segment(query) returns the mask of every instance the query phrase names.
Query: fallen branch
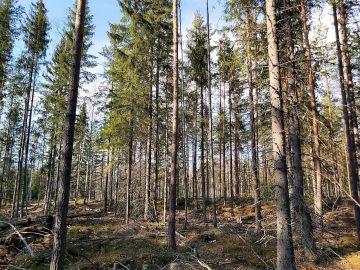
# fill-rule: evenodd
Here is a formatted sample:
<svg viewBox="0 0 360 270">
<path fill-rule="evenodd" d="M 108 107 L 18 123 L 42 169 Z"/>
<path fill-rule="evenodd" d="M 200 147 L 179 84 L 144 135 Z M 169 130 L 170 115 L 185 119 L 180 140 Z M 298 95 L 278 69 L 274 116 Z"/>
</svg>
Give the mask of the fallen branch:
<svg viewBox="0 0 360 270">
<path fill-rule="evenodd" d="M 175 234 L 180 238 L 184 240 L 186 239 L 186 237 L 178 232 L 176 230 Z"/>
<path fill-rule="evenodd" d="M 12 228 L 19 237 L 20 239 L 23 243 L 28 252 L 31 257 L 35 257 L 35 255 L 33 251 L 26 241 L 24 237 L 22 235 L 16 228 L 15 226 L 10 223 L 2 221 L 0 221 L 0 223 L 2 223 L 6 224 Z"/>
<path fill-rule="evenodd" d="M 208 270 L 212 270 L 212 268 L 204 262 L 196 258 L 196 260 L 200 265 Z"/>
<path fill-rule="evenodd" d="M 128 270 L 131 270 L 129 268 L 120 262 L 115 262 L 114 264 L 114 268 L 112 269 L 116 270 L 117 268 L 117 264 L 118 264 L 124 268 Z"/>
</svg>

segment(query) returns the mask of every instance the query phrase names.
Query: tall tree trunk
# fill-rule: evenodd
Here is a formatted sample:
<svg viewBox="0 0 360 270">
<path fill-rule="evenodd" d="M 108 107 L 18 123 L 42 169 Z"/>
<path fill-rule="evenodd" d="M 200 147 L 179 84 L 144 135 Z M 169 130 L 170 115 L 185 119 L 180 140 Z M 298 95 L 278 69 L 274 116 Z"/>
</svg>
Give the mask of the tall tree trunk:
<svg viewBox="0 0 360 270">
<path fill-rule="evenodd" d="M 253 65 L 251 53 L 251 43 L 250 45 L 251 37 L 250 29 L 252 25 L 249 9 L 248 7 L 246 12 L 247 22 L 247 39 L 246 50 L 247 68 L 247 72 L 249 92 L 250 118 L 251 149 L 252 163 L 251 162 L 252 177 L 255 211 L 255 230 L 258 231 L 261 229 L 261 208 L 260 189 L 259 168 L 257 138 L 256 134 L 257 134 L 255 111 L 254 93 L 257 89 L 254 89 L 253 80 Z"/>
<path fill-rule="evenodd" d="M 30 78 L 31 82 L 30 85 L 31 89 L 31 93 L 28 120 L 26 133 L 26 139 L 24 147 L 25 147 L 24 154 L 24 175 L 23 192 L 21 210 L 21 217 L 23 217 L 26 213 L 27 215 L 27 197 L 29 185 L 28 166 L 29 145 L 30 141 L 30 137 L 32 120 L 32 116 L 34 99 L 35 89 L 35 85 L 37 74 L 37 63 L 36 56 L 34 62 L 32 69 L 34 69 L 34 71 L 30 73 L 32 74 L 33 72 L 34 76 Z"/>
<path fill-rule="evenodd" d="M 168 136 L 168 104 L 166 96 L 167 96 L 165 92 L 165 94 L 165 141 L 164 160 L 164 178 L 163 195 L 164 193 L 163 200 L 163 222 L 166 223 L 166 215 L 168 204 L 168 147 L 169 143 Z"/>
<path fill-rule="evenodd" d="M 56 155 L 56 145 L 51 145 L 49 150 L 50 152 L 49 154 L 48 165 L 47 180 L 46 189 L 44 201 L 44 215 L 46 218 L 49 214 L 51 201 L 51 195 L 53 180 L 53 171 Z M 55 143 L 56 141 L 56 137 L 52 131 L 51 139 L 50 140 L 51 144 Z"/>
<path fill-rule="evenodd" d="M 291 170 L 293 179 L 292 200 L 294 210 L 296 214 L 295 223 L 300 225 L 299 228 L 302 238 L 305 256 L 310 257 L 314 254 L 315 248 L 315 244 L 313 236 L 313 231 L 310 213 L 304 198 L 304 176 L 302 164 L 301 141 L 301 136 L 299 116 L 299 109 L 298 94 L 296 86 L 295 57 L 293 35 L 293 28 L 292 19 L 294 15 L 290 1 L 286 0 L 286 5 L 288 17 L 287 21 L 289 22 L 286 26 L 286 42 L 288 63 L 287 66 L 287 84 L 288 88 L 287 92 L 288 102 L 289 130 L 290 147 L 291 151 L 288 153 L 292 159 L 290 163 L 292 165 Z"/>
<path fill-rule="evenodd" d="M 212 99 L 212 90 L 211 85 L 212 87 L 211 74 L 211 58 L 210 35 L 210 26 L 209 5 L 208 0 L 206 0 L 207 23 L 207 56 L 208 72 L 207 76 L 208 80 L 208 92 L 209 114 L 209 130 L 208 137 L 209 135 L 210 165 L 210 177 L 212 185 L 212 213 L 213 217 L 212 222 L 214 227 L 217 227 L 216 204 L 216 183 L 214 163 L 213 142 L 213 134 Z"/>
<path fill-rule="evenodd" d="M 175 228 L 176 230 L 176 194 L 177 172 L 177 167 L 178 129 L 178 85 L 179 75 L 178 68 L 179 70 L 178 55 L 178 0 L 173 0 L 173 109 L 172 130 L 171 153 L 170 180 L 169 193 L 169 207 L 168 230 L 168 247 L 173 250 L 176 249 Z"/>
<path fill-rule="evenodd" d="M 233 147 L 232 138 L 233 134 L 232 111 L 232 90 L 230 86 L 229 87 L 228 92 L 228 96 L 229 116 L 229 174 L 230 202 L 231 212 L 231 216 L 234 217 L 234 202 L 233 173 Z"/>
<path fill-rule="evenodd" d="M 153 197 L 155 209 L 155 212 L 158 213 L 157 206 L 159 187 L 159 151 L 160 129 L 160 99 L 159 95 L 160 85 L 160 66 L 159 61 L 157 61 L 156 76 L 155 98 L 156 114 L 155 138 L 155 148 L 154 153 L 155 157 L 154 172 L 154 186 Z M 157 221 L 158 220 L 158 216 L 156 216 Z"/>
<path fill-rule="evenodd" d="M 54 231 L 54 239 L 50 270 L 60 270 L 64 269 L 64 257 L 66 244 L 67 224 L 67 218 L 69 198 L 72 160 L 74 135 L 76 115 L 76 110 L 78 94 L 81 62 L 81 56 L 83 44 L 86 0 L 77 0 L 77 4 L 74 35 L 73 40 L 70 80 L 68 96 L 67 111 L 65 119 L 63 144 L 62 157 L 61 179 L 59 189 L 58 207 L 56 213 Z"/>
<path fill-rule="evenodd" d="M 192 158 L 192 186 L 194 205 L 194 210 L 198 210 L 198 194 L 197 189 L 198 191 L 197 178 L 197 157 L 198 137 L 198 116 L 197 118 L 198 110 L 198 98 L 196 94 L 196 98 L 194 107 L 193 114 L 195 118 L 194 120 L 193 135 L 193 140 L 192 151 L 193 149 Z M 197 91 L 197 90 L 198 89 L 194 90 Z"/>
<path fill-rule="evenodd" d="M 185 79 L 184 74 L 184 57 L 182 33 L 182 16 L 181 9 L 179 9 L 179 26 L 180 40 L 181 62 L 181 68 L 180 66 L 181 72 L 181 107 L 182 129 L 182 157 L 183 177 L 183 181 L 185 196 L 185 203 L 184 207 L 185 213 L 184 224 L 183 228 L 186 229 L 188 224 L 188 190 L 188 186 L 187 163 L 187 155 L 186 150 L 187 144 L 186 123 L 186 119 L 185 96 L 185 88 L 184 83 Z"/>
<path fill-rule="evenodd" d="M 359 202 L 358 189 L 359 178 L 358 171 L 358 163 L 356 155 L 355 141 L 354 134 L 351 129 L 351 123 L 352 123 L 350 119 L 351 115 L 348 110 L 349 106 L 346 88 L 346 83 L 344 71 L 343 66 L 343 54 L 341 53 L 341 49 L 339 33 L 338 24 L 337 13 L 337 9 L 335 4 L 333 4 L 333 10 L 334 24 L 336 37 L 337 53 L 338 63 L 339 67 L 338 67 L 340 82 L 340 86 L 342 101 L 343 117 L 345 128 L 346 142 L 346 146 L 347 150 L 346 152 L 348 173 L 350 182 L 350 190 L 353 201 Z M 355 221 L 356 229 L 359 243 L 360 241 L 360 208 L 358 204 L 354 203 Z"/>
<path fill-rule="evenodd" d="M 128 152 L 127 175 L 126 194 L 126 204 L 125 223 L 128 224 L 129 222 L 130 215 L 131 197 L 131 193 L 132 177 L 133 157 L 133 133 L 131 130 L 131 133 L 129 137 L 128 146 Z"/>
<path fill-rule="evenodd" d="M 81 159 L 81 146 L 80 148 L 78 157 L 77 172 L 76 183 L 75 194 L 75 198 L 74 202 L 75 206 L 76 206 L 78 198 L 79 198 L 80 182 L 80 178 L 81 162 L 82 162 Z"/>
<path fill-rule="evenodd" d="M 104 187 L 103 194 L 104 202 L 104 214 L 107 214 L 108 210 L 108 196 L 109 192 L 108 191 L 109 187 L 109 183 L 110 165 L 111 161 L 110 160 L 110 152 L 108 149 L 107 158 L 107 165 Z"/>
<path fill-rule="evenodd" d="M 265 143 L 263 146 L 262 158 L 263 160 L 263 167 L 264 185 L 264 198 L 266 202 L 268 199 L 269 193 L 268 176 L 268 165 L 266 149 Z"/>
<path fill-rule="evenodd" d="M 355 99 L 355 95 L 353 79 L 352 70 L 350 50 L 348 42 L 347 16 L 346 5 L 344 0 L 339 0 L 339 15 L 340 37 L 341 50 L 343 65 L 343 75 L 344 80 L 345 90 L 347 92 L 348 104 L 349 118 L 351 131 L 354 135 L 354 141 L 356 149 L 356 156 L 358 161 L 360 158 L 360 142 L 357 116 Z"/>
<path fill-rule="evenodd" d="M 306 61 L 308 72 L 308 79 L 310 95 L 310 106 L 312 118 L 313 144 L 313 159 L 315 174 L 314 205 L 317 222 L 318 226 L 322 229 L 322 217 L 323 213 L 322 206 L 322 186 L 321 165 L 320 146 L 318 126 L 318 115 L 316 98 L 315 91 L 315 79 L 312 64 L 312 59 L 311 48 L 309 38 L 309 30 L 307 14 L 307 8 L 305 4 L 305 0 L 301 0 L 300 7 L 301 5 L 301 16 L 303 23 L 303 28 L 304 44 L 306 52 Z"/>
<path fill-rule="evenodd" d="M 150 212 L 149 206 L 150 208 L 151 187 L 150 189 L 151 184 L 151 180 L 152 152 L 152 144 L 153 116 L 153 107 L 152 102 L 153 100 L 152 87 L 151 87 L 149 95 L 149 109 L 148 107 L 149 117 L 148 137 L 147 146 L 147 157 L 145 183 L 145 195 L 144 216 L 144 220 L 148 220 Z"/>
<path fill-rule="evenodd" d="M 276 9 L 275 0 L 266 0 L 266 11 L 267 33 L 268 44 L 269 66 L 270 90 L 272 127 L 273 153 L 275 189 L 277 221 L 277 270 L 287 270 L 296 269 L 292 237 L 290 212 L 287 170 L 285 150 L 284 117 L 283 105 L 281 87 L 279 65 L 276 16 Z"/>
<path fill-rule="evenodd" d="M 225 82 L 223 86 L 222 96 L 221 98 L 220 96 L 220 101 L 222 97 L 223 100 L 223 106 L 221 112 L 221 129 L 222 147 L 222 151 L 221 156 L 222 154 L 222 176 L 223 192 L 224 204 L 226 203 L 227 199 L 227 192 L 226 173 L 226 143 L 225 124 L 225 117 L 226 117 L 225 113 L 226 99 L 226 95 Z M 221 81 L 220 84 L 221 86 Z"/>
<path fill-rule="evenodd" d="M 207 221 L 207 207 L 206 202 L 207 204 L 206 197 L 206 188 L 205 167 L 205 133 L 205 129 L 204 104 L 204 90 L 202 86 L 201 85 L 200 92 L 200 112 L 201 116 L 200 129 L 200 137 L 201 135 L 200 142 L 200 161 L 201 181 L 201 193 L 203 204 L 202 211 L 203 209 L 203 222 L 206 223 Z"/>
</svg>

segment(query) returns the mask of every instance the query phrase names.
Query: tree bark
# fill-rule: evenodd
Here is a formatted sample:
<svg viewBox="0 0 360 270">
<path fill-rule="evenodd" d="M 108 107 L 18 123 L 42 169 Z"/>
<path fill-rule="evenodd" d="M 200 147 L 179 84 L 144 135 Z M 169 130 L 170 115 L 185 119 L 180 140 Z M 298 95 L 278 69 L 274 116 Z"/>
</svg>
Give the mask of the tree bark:
<svg viewBox="0 0 360 270">
<path fill-rule="evenodd" d="M 292 237 L 290 212 L 287 170 L 285 152 L 284 115 L 280 78 L 278 50 L 276 15 L 276 9 L 275 0 L 266 0 L 266 14 L 267 32 L 268 46 L 269 68 L 270 88 L 271 110 L 272 127 L 273 149 L 274 174 L 275 186 L 276 209 L 277 217 L 277 270 L 287 270 L 296 269 Z"/>
<path fill-rule="evenodd" d="M 339 15 L 340 37 L 341 50 L 343 65 L 344 80 L 345 90 L 347 93 L 349 118 L 351 131 L 353 133 L 354 141 L 356 149 L 356 155 L 358 161 L 360 158 L 360 142 L 357 116 L 355 99 L 355 95 L 353 79 L 351 61 L 350 50 L 348 42 L 347 16 L 346 5 L 344 0 L 339 0 Z"/>
<path fill-rule="evenodd" d="M 144 216 L 144 220 L 148 220 L 150 212 L 149 207 L 150 207 L 151 187 L 150 189 L 151 183 L 151 176 L 152 154 L 152 146 L 153 114 L 153 109 L 152 102 L 153 100 L 152 87 L 151 87 L 149 95 L 149 109 L 148 107 L 149 117 L 148 137 L 147 146 L 147 156 L 145 186 L 145 195 Z"/>
<path fill-rule="evenodd" d="M 173 108 L 172 131 L 171 154 L 170 176 L 169 197 L 169 207 L 168 230 L 168 248 L 175 250 L 176 248 L 175 229 L 176 231 L 176 194 L 177 172 L 177 165 L 178 131 L 178 85 L 179 75 L 178 70 L 179 66 L 178 59 L 178 0 L 173 0 Z"/>
<path fill-rule="evenodd" d="M 314 255 L 315 249 L 315 244 L 313 236 L 313 231 L 311 217 L 304 198 L 304 176 L 302 163 L 301 140 L 301 134 L 299 116 L 299 110 L 298 93 L 296 87 L 295 55 L 294 48 L 294 43 L 292 31 L 293 31 L 291 21 L 294 15 L 292 11 L 291 1 L 287 0 L 286 5 L 289 23 L 286 26 L 286 35 L 287 57 L 288 64 L 287 65 L 287 82 L 288 88 L 287 92 L 288 102 L 289 131 L 290 147 L 291 150 L 289 154 L 290 155 L 292 167 L 291 168 L 293 180 L 292 199 L 293 207 L 296 214 L 295 223 L 300 225 L 299 228 L 302 238 L 305 256 L 310 257 Z"/>
<path fill-rule="evenodd" d="M 132 177 L 133 149 L 133 135 L 131 130 L 131 133 L 129 137 L 128 146 L 128 159 L 127 168 L 126 195 L 126 204 L 125 223 L 128 224 L 129 222 L 130 215 L 131 199 L 131 191 Z"/>
<path fill-rule="evenodd" d="M 209 7 L 208 0 L 206 0 L 207 25 L 207 53 L 208 75 L 208 91 L 209 113 L 209 132 L 208 137 L 209 135 L 210 161 L 210 172 L 212 187 L 212 212 L 213 216 L 212 221 L 214 227 L 217 227 L 216 204 L 216 187 L 215 170 L 214 165 L 213 142 L 213 127 L 212 104 L 212 92 L 211 85 L 212 87 L 211 74 L 211 58 L 210 35 L 210 24 Z"/>
<path fill-rule="evenodd" d="M 86 0 L 77 0 L 77 4 L 74 35 L 73 40 L 70 82 L 68 96 L 67 111 L 65 119 L 63 144 L 62 157 L 61 179 L 59 188 L 58 207 L 55 218 L 54 235 L 54 239 L 50 270 L 60 270 L 64 269 L 64 258 L 66 245 L 67 223 L 67 218 L 69 198 L 72 160 L 74 135 L 76 115 L 76 110 L 78 94 L 81 62 L 81 56 L 83 44 Z"/>
<path fill-rule="evenodd" d="M 303 28 L 304 44 L 306 52 L 306 61 L 308 72 L 308 79 L 310 95 L 310 106 L 312 118 L 313 144 L 313 159 L 315 174 L 314 205 L 317 222 L 318 226 L 322 229 L 322 217 L 323 213 L 322 206 L 322 186 L 321 165 L 320 146 L 318 126 L 318 117 L 317 104 L 315 92 L 315 79 L 312 64 L 312 59 L 311 48 L 309 38 L 309 30 L 307 14 L 307 9 L 305 4 L 305 0 L 301 0 L 300 6 L 301 8 L 301 16 L 303 23 Z"/>
<path fill-rule="evenodd" d="M 338 69 L 340 81 L 340 86 L 342 102 L 343 116 L 343 121 L 345 126 L 346 146 L 347 150 L 346 152 L 348 173 L 350 182 L 350 190 L 352 198 L 357 202 L 359 202 L 358 189 L 359 178 L 358 171 L 358 161 L 356 155 L 355 141 L 354 134 L 351 129 L 352 123 L 350 119 L 351 114 L 348 110 L 349 106 L 347 93 L 346 88 L 346 83 L 343 65 L 343 55 L 341 52 L 341 47 L 339 33 L 337 14 L 337 8 L 335 4 L 333 4 L 333 14 L 335 31 L 336 39 L 337 52 L 338 64 L 339 65 Z M 360 207 L 354 202 L 355 222 L 356 230 L 357 232 L 358 240 L 360 243 Z"/>
<path fill-rule="evenodd" d="M 232 91 L 231 87 L 229 87 L 228 92 L 229 120 L 229 170 L 230 198 L 231 216 L 234 217 L 234 192 L 233 185 L 234 187 L 233 178 L 233 146 L 232 137 L 233 129 L 232 124 L 233 126 L 232 119 Z"/>
<path fill-rule="evenodd" d="M 255 230 L 258 231 L 261 229 L 261 205 L 260 190 L 259 167 L 258 153 L 257 140 L 257 130 L 256 125 L 255 110 L 254 93 L 257 89 L 254 89 L 253 80 L 253 65 L 251 53 L 251 46 L 250 42 L 251 38 L 250 30 L 252 21 L 248 7 L 246 12 L 247 22 L 247 39 L 246 50 L 247 68 L 247 72 L 249 92 L 250 119 L 251 148 L 252 161 L 251 165 L 252 175 L 253 191 L 255 210 Z"/>
</svg>

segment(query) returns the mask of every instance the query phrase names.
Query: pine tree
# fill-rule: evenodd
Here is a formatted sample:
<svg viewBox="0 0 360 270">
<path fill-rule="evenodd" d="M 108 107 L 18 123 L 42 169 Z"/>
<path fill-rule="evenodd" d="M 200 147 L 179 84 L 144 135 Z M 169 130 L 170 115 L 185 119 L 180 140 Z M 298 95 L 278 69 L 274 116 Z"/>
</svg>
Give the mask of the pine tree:
<svg viewBox="0 0 360 270">
<path fill-rule="evenodd" d="M 75 20 L 72 53 L 72 57 L 70 73 L 70 82 L 68 95 L 67 112 L 65 119 L 63 145 L 62 159 L 61 178 L 59 188 L 58 207 L 55 221 L 54 234 L 54 243 L 50 268 L 51 270 L 64 269 L 64 259 L 66 244 L 67 222 L 67 217 L 70 187 L 71 169 L 72 163 L 73 145 L 75 125 L 76 111 L 80 74 L 84 33 L 84 29 L 86 12 L 86 0 L 78 0 Z"/>
<path fill-rule="evenodd" d="M 195 82 L 196 89 L 200 89 L 200 113 L 201 117 L 200 122 L 200 159 L 201 181 L 201 189 L 203 205 L 203 218 L 204 222 L 207 222 L 207 212 L 206 208 L 207 202 L 206 189 L 206 185 L 205 178 L 206 180 L 205 169 L 205 102 L 204 93 L 205 89 L 208 85 L 208 71 L 206 67 L 208 66 L 207 34 L 206 25 L 205 27 L 203 19 L 198 12 L 196 14 L 193 23 L 193 27 L 190 31 L 189 35 L 188 48 L 188 52 L 187 54 L 189 59 L 190 73 L 190 79 Z"/>
<path fill-rule="evenodd" d="M 178 48 L 178 1 L 174 0 L 173 3 L 173 108 L 172 129 L 171 152 L 170 174 L 169 197 L 169 207 L 168 230 L 168 247 L 174 250 L 176 247 L 175 231 L 176 229 L 176 194 L 177 172 L 177 164 L 178 156 L 177 158 L 178 138 L 178 83 L 179 79 Z"/>
<path fill-rule="evenodd" d="M 14 0 L 4 0 L 0 2 L 0 36 L 2 37 L 0 43 L 0 112 L 2 111 L 3 101 L 6 94 L 4 87 L 8 77 L 10 69 L 10 63 L 12 59 L 12 53 L 15 41 L 18 34 L 17 26 L 17 22 L 21 14 L 21 9 L 16 5 L 18 1 Z"/>
</svg>

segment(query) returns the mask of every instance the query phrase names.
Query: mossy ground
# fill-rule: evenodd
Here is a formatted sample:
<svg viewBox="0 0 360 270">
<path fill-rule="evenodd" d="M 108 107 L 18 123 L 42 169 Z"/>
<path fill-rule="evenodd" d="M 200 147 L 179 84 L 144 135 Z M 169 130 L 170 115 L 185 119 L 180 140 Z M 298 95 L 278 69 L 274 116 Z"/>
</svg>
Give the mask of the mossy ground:
<svg viewBox="0 0 360 270">
<path fill-rule="evenodd" d="M 211 223 L 202 223 L 201 212 L 189 212 L 189 224 L 185 230 L 183 225 L 184 215 L 183 209 L 179 211 L 177 229 L 179 233 L 177 241 L 178 247 L 176 252 L 167 249 L 166 226 L 161 223 L 155 223 L 140 221 L 133 221 L 128 225 L 124 224 L 124 217 L 115 217 L 111 212 L 106 215 L 100 214 L 101 205 L 94 203 L 85 206 L 79 201 L 76 207 L 71 205 L 70 211 L 72 215 L 85 215 L 69 219 L 68 242 L 66 256 L 66 269 L 94 270 L 99 269 L 113 269 L 115 263 L 119 264 L 117 269 L 168 269 L 172 262 L 179 262 L 181 269 L 204 269 L 200 263 L 205 263 L 213 269 L 274 269 L 276 262 L 276 236 L 274 205 L 270 203 L 263 204 L 263 230 L 257 234 L 254 230 L 253 222 L 254 216 L 254 207 L 246 201 L 238 202 L 234 211 L 235 217 L 231 215 L 228 205 L 220 204 L 218 211 L 219 227 L 214 229 Z M 294 237 L 298 269 L 324 269 L 355 270 L 360 269 L 360 254 L 354 229 L 354 220 L 351 207 L 342 205 L 324 215 L 324 229 L 322 233 L 316 231 L 318 254 L 314 261 L 308 261 L 303 255 L 301 250 L 300 237 L 295 233 Z M 30 243 L 36 254 L 36 258 L 31 258 L 20 248 L 19 252 L 13 255 L 7 265 L 1 264 L 0 269 L 14 269 L 10 265 L 23 269 L 44 270 L 49 268 L 51 251 L 50 247 L 45 245 L 43 240 Z M 31 213 L 35 215 L 40 213 L 41 206 L 31 205 Z M 0 236 L 4 236 L 10 232 L 2 230 Z M 0 247 L 0 253 L 5 251 Z M 3 211 L 0 215 L 7 215 Z"/>
</svg>

